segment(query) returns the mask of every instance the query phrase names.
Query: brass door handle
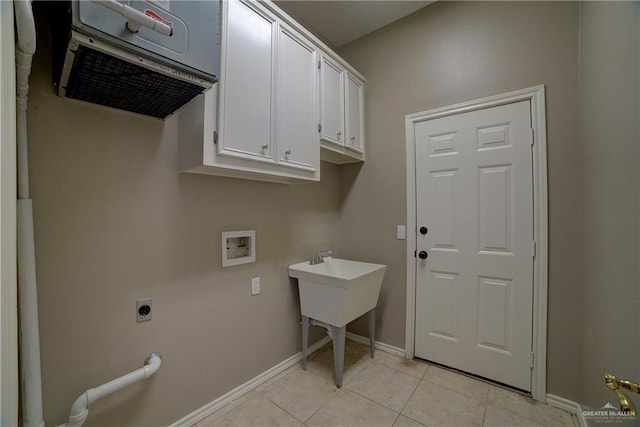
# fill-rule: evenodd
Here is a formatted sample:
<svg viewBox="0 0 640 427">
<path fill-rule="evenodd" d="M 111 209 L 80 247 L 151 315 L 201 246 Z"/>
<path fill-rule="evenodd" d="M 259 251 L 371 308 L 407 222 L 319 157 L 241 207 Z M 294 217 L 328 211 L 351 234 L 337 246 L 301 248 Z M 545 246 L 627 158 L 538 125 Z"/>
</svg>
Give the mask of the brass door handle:
<svg viewBox="0 0 640 427">
<path fill-rule="evenodd" d="M 637 410 L 632 400 L 624 393 L 619 389 L 623 389 L 640 394 L 640 384 L 624 379 L 620 379 L 613 375 L 606 372 L 603 376 L 606 386 L 615 393 L 619 401 L 621 412 L 628 413 L 635 417 L 637 414 Z"/>
</svg>

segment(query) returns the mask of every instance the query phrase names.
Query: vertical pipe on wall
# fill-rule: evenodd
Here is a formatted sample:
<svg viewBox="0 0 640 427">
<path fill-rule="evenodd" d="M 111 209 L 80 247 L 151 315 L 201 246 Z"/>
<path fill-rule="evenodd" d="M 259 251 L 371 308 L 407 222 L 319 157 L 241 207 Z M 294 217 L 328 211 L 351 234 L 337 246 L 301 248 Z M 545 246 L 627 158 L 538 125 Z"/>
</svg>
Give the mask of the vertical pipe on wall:
<svg viewBox="0 0 640 427">
<path fill-rule="evenodd" d="M 18 243 L 18 278 L 20 341 L 21 384 L 22 418 L 24 427 L 43 427 L 41 374 L 39 336 L 37 295 L 35 261 L 35 252 L 33 226 L 33 214 L 32 201 L 28 199 L 19 199 L 17 203 Z"/>
<path fill-rule="evenodd" d="M 27 104 L 28 82 L 36 41 L 34 20 L 30 0 L 14 0 L 17 36 L 16 57 L 16 110 L 18 173 L 17 229 L 18 252 L 18 280 L 20 340 L 22 417 L 23 425 L 27 427 L 44 427 L 43 417 L 39 335 L 38 312 L 32 202 L 29 198 L 27 143 Z"/>
</svg>

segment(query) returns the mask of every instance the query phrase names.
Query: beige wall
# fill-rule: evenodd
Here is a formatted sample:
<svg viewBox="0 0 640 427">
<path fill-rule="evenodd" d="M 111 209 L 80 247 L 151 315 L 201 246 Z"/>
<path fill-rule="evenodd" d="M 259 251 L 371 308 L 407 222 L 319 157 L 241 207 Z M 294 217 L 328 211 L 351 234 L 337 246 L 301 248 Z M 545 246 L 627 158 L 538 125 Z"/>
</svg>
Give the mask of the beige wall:
<svg viewBox="0 0 640 427">
<path fill-rule="evenodd" d="M 292 186 L 177 173 L 177 118 L 164 122 L 54 96 L 52 89 L 47 41 L 40 40 L 29 103 L 30 168 L 35 217 L 45 419 L 47 426 L 64 422 L 71 404 L 80 393 L 137 368 L 152 350 L 163 354 L 162 368 L 155 376 L 92 406 L 88 426 L 168 425 L 300 351 L 299 308 L 296 282 L 288 278 L 287 265 L 309 258 L 314 251 L 334 247 L 339 201 L 338 171 L 336 166 L 322 164 L 322 182 Z M 221 269 L 221 230 L 256 229 L 257 233 L 257 263 Z M 135 300 L 153 297 L 153 321 L 136 324 Z M 251 277 L 262 277 L 262 294 L 253 298 L 250 294 Z"/>
<path fill-rule="evenodd" d="M 607 372 L 635 381 L 640 381 L 639 336 L 639 244 L 639 129 L 639 59 L 639 31 L 640 7 L 639 3 L 612 2 L 585 2 L 580 5 L 580 62 L 581 134 L 583 158 L 582 180 L 583 208 L 583 280 L 584 284 L 583 335 L 582 402 L 593 408 L 601 408 L 606 402 L 615 401 L 614 395 L 603 386 L 602 373 Z"/>
<path fill-rule="evenodd" d="M 176 420 L 299 351 L 297 284 L 287 278 L 286 266 L 324 248 L 334 248 L 338 255 L 389 264 L 378 310 L 378 340 L 404 347 L 406 280 L 405 242 L 395 239 L 395 226 L 406 222 L 406 200 L 404 115 L 540 84 L 547 86 L 550 255 L 549 276 L 548 392 L 595 406 L 612 397 L 600 388 L 598 376 L 604 368 L 640 380 L 637 358 L 626 353 L 638 354 L 638 208 L 637 141 L 638 106 L 624 96 L 633 96 L 633 69 L 601 67 L 607 57 L 587 55 L 590 42 L 600 55 L 617 52 L 614 63 L 626 54 L 597 42 L 616 19 L 612 14 L 599 18 L 600 5 L 568 2 L 440 2 L 344 47 L 341 52 L 366 78 L 366 111 L 367 163 L 337 167 L 323 163 L 322 183 L 290 186 L 175 173 L 177 150 L 177 120 L 159 121 L 56 97 L 52 92 L 46 41 L 41 40 L 32 81 L 29 118 L 31 179 L 35 213 L 45 413 L 46 425 L 62 423 L 73 400 L 83 391 L 140 366 L 147 353 L 159 350 L 165 358 L 158 375 L 92 407 L 88 425 L 162 425 Z M 224 269 L 220 267 L 220 231 L 248 227 L 258 230 L 257 263 Z M 596 99 L 609 94 L 590 89 L 589 72 L 595 88 L 622 76 L 618 103 L 608 112 Z M 135 324 L 135 299 L 153 297 L 154 319 L 149 323 Z M 250 297 L 250 278 L 262 277 L 262 295 Z M 630 295 L 623 315 L 605 309 L 622 302 L 619 295 Z M 619 116 L 627 120 L 616 129 L 617 139 L 604 134 Z M 610 193 L 601 178 L 613 174 L 617 190 Z M 605 40 L 624 42 L 626 25 Z M 366 336 L 366 321 L 354 323 L 352 330 Z M 578 121 L 580 88 L 584 102 L 582 127 Z M 584 202 L 585 248 L 582 254 L 582 210 Z M 617 330 L 619 318 L 636 324 Z M 605 138 L 616 150 L 602 149 Z M 579 49 L 579 21 L 584 38 Z M 584 147 L 578 140 L 582 128 Z"/>
<path fill-rule="evenodd" d="M 366 115 L 367 161 L 358 173 L 358 166 L 342 167 L 340 172 L 341 198 L 339 225 L 339 251 L 342 256 L 353 256 L 390 265 L 383 286 L 378 319 L 380 341 L 404 348 L 406 281 L 405 242 L 395 239 L 395 226 L 406 222 L 406 184 L 404 115 L 541 84 L 546 86 L 547 110 L 549 189 L 549 275 L 548 392 L 579 401 L 581 336 L 580 233 L 580 148 L 578 138 L 578 4 L 571 2 L 438 2 L 342 48 L 340 53 L 366 76 Z M 352 329 L 366 335 L 365 322 L 359 322 Z"/>
</svg>

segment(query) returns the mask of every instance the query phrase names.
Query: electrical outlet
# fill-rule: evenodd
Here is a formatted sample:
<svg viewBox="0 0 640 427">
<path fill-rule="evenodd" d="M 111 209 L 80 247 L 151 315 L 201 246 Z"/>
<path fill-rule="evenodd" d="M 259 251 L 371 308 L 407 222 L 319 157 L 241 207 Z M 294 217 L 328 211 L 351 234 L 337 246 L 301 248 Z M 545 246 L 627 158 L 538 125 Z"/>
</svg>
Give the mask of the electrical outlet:
<svg viewBox="0 0 640 427">
<path fill-rule="evenodd" d="M 256 278 L 252 278 L 251 283 L 251 295 L 258 295 L 260 292 L 260 278 L 258 277 Z"/>
<path fill-rule="evenodd" d="M 152 298 L 147 298 L 145 299 L 141 299 L 136 301 L 136 309 L 137 321 L 138 323 L 152 320 Z"/>
</svg>

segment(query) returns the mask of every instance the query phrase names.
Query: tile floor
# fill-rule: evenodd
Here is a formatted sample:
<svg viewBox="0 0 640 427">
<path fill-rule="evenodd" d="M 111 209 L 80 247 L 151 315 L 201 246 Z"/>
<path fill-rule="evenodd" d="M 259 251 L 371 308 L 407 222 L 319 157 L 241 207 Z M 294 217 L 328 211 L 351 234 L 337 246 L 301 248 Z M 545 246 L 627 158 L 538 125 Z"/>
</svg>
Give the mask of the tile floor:
<svg viewBox="0 0 640 427">
<path fill-rule="evenodd" d="M 195 425 L 194 427 L 233 426 L 368 426 L 436 427 L 441 426 L 562 426 L 573 427 L 579 425 L 575 416 L 500 387 L 426 363 L 408 360 L 377 350 L 374 359 L 370 358 L 369 347 L 348 340 L 346 344 L 343 388 L 337 389 L 334 382 L 332 344 L 327 344 L 309 357 L 306 372 L 298 363 Z"/>
</svg>

